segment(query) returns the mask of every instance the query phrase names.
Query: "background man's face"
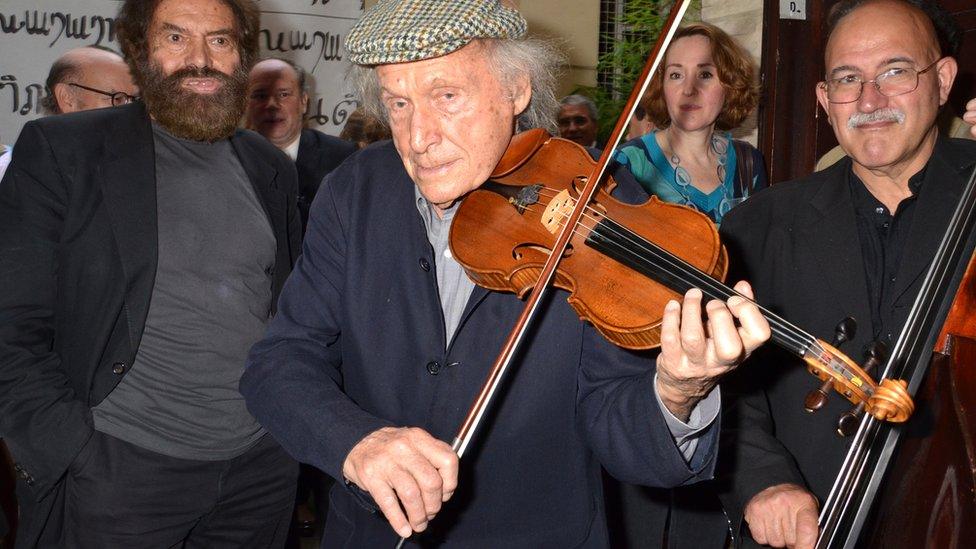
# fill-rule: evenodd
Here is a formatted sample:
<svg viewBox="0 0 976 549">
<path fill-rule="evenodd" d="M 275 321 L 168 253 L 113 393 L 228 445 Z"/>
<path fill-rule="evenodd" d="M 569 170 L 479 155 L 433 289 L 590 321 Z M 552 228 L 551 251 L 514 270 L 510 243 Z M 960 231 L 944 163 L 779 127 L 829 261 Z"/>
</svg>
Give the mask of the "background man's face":
<svg viewBox="0 0 976 549">
<path fill-rule="evenodd" d="M 295 70 L 286 63 L 276 60 L 267 60 L 257 64 L 250 73 L 247 111 L 246 112 L 247 125 L 262 135 L 279 148 L 284 148 L 298 138 L 302 129 L 308 98 L 301 90 Z"/>
<path fill-rule="evenodd" d="M 114 54 L 97 50 L 84 51 L 79 61 L 77 73 L 56 86 L 66 86 L 62 94 L 58 96 L 58 104 L 62 112 L 73 112 L 112 106 L 111 96 L 69 85 L 72 83 L 110 93 L 123 92 L 131 96 L 138 96 L 138 90 L 130 75 L 128 66 L 121 58 Z"/>
<path fill-rule="evenodd" d="M 940 105 L 945 104 L 955 73 L 955 62 L 945 58 L 929 71 L 920 75 L 917 90 L 906 94 L 890 97 L 883 96 L 873 84 L 864 84 L 861 98 L 853 103 L 829 103 L 824 89 L 817 87 L 818 100 L 827 113 L 839 143 L 858 165 L 868 169 L 889 171 L 901 167 L 915 167 L 920 161 L 923 143 L 934 143 L 934 123 Z M 866 5 L 855 10 L 839 22 L 828 43 L 825 60 L 828 79 L 856 75 L 865 81 L 893 68 L 924 69 L 939 58 L 937 42 L 930 27 L 925 24 L 924 16 L 906 8 L 903 4 L 883 2 Z"/>
<path fill-rule="evenodd" d="M 484 183 L 506 150 L 513 134 L 515 118 L 528 104 L 531 94 L 527 77 L 510 89 L 503 86 L 488 65 L 481 44 L 473 43 L 445 56 L 419 61 L 380 66 L 376 69 L 384 105 L 388 115 L 394 143 L 408 173 L 426 199 L 435 205 L 447 207 L 460 197 Z"/>
<path fill-rule="evenodd" d="M 567 104 L 561 106 L 557 118 L 558 128 L 559 126 L 560 137 L 570 140 L 587 147 L 591 146 L 595 141 L 598 129 L 596 121 L 591 118 L 588 109 L 583 105 L 571 105 Z"/>
</svg>

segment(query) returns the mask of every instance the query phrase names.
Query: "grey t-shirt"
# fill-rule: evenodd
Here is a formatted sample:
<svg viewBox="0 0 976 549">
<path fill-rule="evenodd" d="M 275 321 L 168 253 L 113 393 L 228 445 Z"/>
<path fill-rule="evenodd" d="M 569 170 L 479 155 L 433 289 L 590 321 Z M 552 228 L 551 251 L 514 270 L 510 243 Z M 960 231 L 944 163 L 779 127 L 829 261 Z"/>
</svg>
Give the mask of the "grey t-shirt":
<svg viewBox="0 0 976 549">
<path fill-rule="evenodd" d="M 276 241 L 266 215 L 229 140 L 207 143 L 178 139 L 154 124 L 157 192 L 158 239 L 157 271 L 145 328 L 132 369 L 102 403 L 93 410 L 96 429 L 146 449 L 183 459 L 224 460 L 240 455 L 265 433 L 246 409 L 237 387 L 249 347 L 262 336 L 270 314 Z"/>
</svg>

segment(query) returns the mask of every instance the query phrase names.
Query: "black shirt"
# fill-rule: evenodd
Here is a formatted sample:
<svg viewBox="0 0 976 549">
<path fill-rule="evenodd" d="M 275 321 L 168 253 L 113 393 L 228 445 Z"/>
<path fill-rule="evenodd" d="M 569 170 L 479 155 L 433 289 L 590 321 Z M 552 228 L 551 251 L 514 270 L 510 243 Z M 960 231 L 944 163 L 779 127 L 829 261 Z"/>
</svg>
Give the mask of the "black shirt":
<svg viewBox="0 0 976 549">
<path fill-rule="evenodd" d="M 914 217 L 918 195 L 926 172 L 924 168 L 909 179 L 909 189 L 913 194 L 900 202 L 894 215 L 878 199 L 874 197 L 853 171 L 849 172 L 849 181 L 854 208 L 857 228 L 870 303 L 873 339 L 890 345 L 896 336 L 897 329 L 892 318 L 893 292 L 899 267 Z"/>
</svg>

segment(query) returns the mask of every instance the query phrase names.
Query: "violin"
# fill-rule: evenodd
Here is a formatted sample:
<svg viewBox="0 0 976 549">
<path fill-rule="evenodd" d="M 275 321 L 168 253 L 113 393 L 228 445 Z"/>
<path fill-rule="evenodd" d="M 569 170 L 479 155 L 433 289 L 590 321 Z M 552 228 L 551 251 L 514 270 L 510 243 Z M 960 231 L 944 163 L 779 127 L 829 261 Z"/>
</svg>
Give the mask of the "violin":
<svg viewBox="0 0 976 549">
<path fill-rule="evenodd" d="M 686 206 L 661 202 L 655 196 L 642 205 L 627 205 L 608 194 L 616 184 L 610 177 L 585 207 L 553 279 L 553 285 L 570 292 L 569 302 L 583 320 L 589 321 L 608 340 L 628 349 L 648 349 L 660 345 L 660 327 L 665 304 L 692 288 L 700 288 L 706 299 L 726 300 L 739 293 L 723 283 L 728 261 L 716 227 L 705 214 Z M 596 164 L 584 148 L 565 139 L 549 137 L 543 130 L 536 129 L 517 135 L 488 182 L 467 196 L 456 212 L 449 236 L 452 254 L 476 284 L 492 290 L 526 295 L 539 278 L 544 262 L 551 255 L 556 235 L 562 230 Z M 878 384 L 854 362 L 832 346 L 759 305 L 772 330 L 772 341 L 805 361 L 810 371 L 854 404 L 881 421 L 904 422 L 912 414 L 913 404 L 907 395 L 904 382 L 887 379 Z"/>
</svg>

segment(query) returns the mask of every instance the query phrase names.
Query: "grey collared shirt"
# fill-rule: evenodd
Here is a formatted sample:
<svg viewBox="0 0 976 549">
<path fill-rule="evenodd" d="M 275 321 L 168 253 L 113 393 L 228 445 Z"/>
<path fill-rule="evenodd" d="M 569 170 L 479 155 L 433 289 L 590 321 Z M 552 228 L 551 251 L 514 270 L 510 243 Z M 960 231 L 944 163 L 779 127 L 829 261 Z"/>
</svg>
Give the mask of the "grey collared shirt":
<svg viewBox="0 0 976 549">
<path fill-rule="evenodd" d="M 435 206 L 427 201 L 415 186 L 415 197 L 418 210 L 424 222 L 428 238 L 433 250 L 440 301 L 444 320 L 446 337 L 445 346 L 449 345 L 474 286 L 461 267 L 453 257 L 449 247 L 449 230 L 459 203 L 455 203 L 439 217 L 435 211 Z M 718 386 L 693 409 L 686 424 L 669 412 L 657 392 L 655 375 L 654 389 L 656 398 L 675 443 L 685 459 L 690 462 L 697 448 L 699 435 L 717 418 L 720 408 L 720 392 Z"/>
</svg>

